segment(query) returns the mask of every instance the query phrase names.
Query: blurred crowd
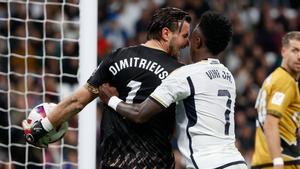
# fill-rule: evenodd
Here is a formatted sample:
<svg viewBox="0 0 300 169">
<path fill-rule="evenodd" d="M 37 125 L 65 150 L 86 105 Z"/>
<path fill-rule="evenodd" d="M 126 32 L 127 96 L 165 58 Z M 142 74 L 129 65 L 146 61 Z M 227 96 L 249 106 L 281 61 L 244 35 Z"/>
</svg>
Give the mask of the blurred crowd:
<svg viewBox="0 0 300 169">
<path fill-rule="evenodd" d="M 279 66 L 281 61 L 280 50 L 281 38 L 287 31 L 300 30 L 300 0 L 294 0 L 166 0 L 99 0 L 98 5 L 98 64 L 110 52 L 118 48 L 142 43 L 146 41 L 147 24 L 156 9 L 168 6 L 177 7 L 189 12 L 193 18 L 190 29 L 193 29 L 203 13 L 208 10 L 218 11 L 229 17 L 233 24 L 234 36 L 228 49 L 221 57 L 222 62 L 231 70 L 235 78 L 237 89 L 237 98 L 235 108 L 237 146 L 249 163 L 253 152 L 254 142 L 256 112 L 254 108 L 256 97 L 260 86 L 269 73 Z M 79 24 L 79 0 L 68 0 L 64 5 L 60 5 L 61 0 L 53 0 L 46 6 L 40 3 L 20 3 L 16 1 L 8 2 L 0 2 L 0 139 L 0 161 L 8 161 L 8 152 L 11 152 L 13 160 L 24 163 L 25 149 L 17 145 L 25 144 L 20 126 L 21 121 L 25 118 L 31 108 L 42 102 L 55 102 L 67 95 L 77 86 Z M 46 152 L 48 162 L 58 163 L 66 161 L 76 162 L 77 149 L 64 147 L 63 159 L 57 159 L 60 148 L 55 146 Z M 77 130 L 71 130 L 62 141 L 73 146 L 77 146 Z M 181 53 L 180 62 L 190 63 L 189 50 L 184 48 Z M 31 147 L 34 155 L 29 160 L 38 162 L 42 161 L 41 152 Z M 77 122 L 76 117 L 70 121 L 70 126 L 76 128 Z M 13 144 L 9 148 L 1 145 L 7 145 L 10 139 Z M 64 168 L 76 168 L 76 166 L 66 164 Z M 0 169 L 8 167 L 0 163 Z M 9 16 L 16 19 L 7 20 Z M 98 114 L 100 115 L 101 110 L 99 105 Z M 23 167 L 15 164 L 15 168 Z M 8 128 L 9 124 L 16 127 Z"/>
</svg>

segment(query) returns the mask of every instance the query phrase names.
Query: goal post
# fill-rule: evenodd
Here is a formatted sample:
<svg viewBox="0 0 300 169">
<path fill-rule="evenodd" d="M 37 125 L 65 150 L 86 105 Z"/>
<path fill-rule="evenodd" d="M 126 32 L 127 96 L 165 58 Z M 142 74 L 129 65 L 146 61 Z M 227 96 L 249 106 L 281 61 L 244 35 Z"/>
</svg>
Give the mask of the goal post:
<svg viewBox="0 0 300 169">
<path fill-rule="evenodd" d="M 79 80 L 80 85 L 84 85 L 88 78 L 97 66 L 97 26 L 97 8 L 98 6 L 97 1 L 80 0 L 80 26 L 80 52 L 79 50 L 80 57 L 79 76 L 80 82 Z M 79 169 L 83 169 L 88 168 L 92 169 L 96 168 L 96 118 L 96 102 L 95 100 L 89 104 L 80 112 L 79 117 L 79 142 L 78 140 L 79 148 L 79 152 L 78 163 Z"/>
</svg>

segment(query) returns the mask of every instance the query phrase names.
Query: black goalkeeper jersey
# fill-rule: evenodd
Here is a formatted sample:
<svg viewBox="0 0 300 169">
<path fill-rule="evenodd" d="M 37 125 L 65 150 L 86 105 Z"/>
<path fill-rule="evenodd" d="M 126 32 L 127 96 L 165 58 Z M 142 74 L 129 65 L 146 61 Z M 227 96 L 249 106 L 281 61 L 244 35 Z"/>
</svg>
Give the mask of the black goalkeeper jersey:
<svg viewBox="0 0 300 169">
<path fill-rule="evenodd" d="M 126 169 L 155 169 L 168 169 L 173 167 L 174 163 L 174 158 L 172 154 L 172 148 L 170 142 L 175 126 L 175 105 L 172 105 L 163 112 L 158 113 L 147 122 L 142 124 L 138 124 L 125 119 L 108 106 L 104 106 L 104 108 L 101 125 L 101 161 L 102 165 L 107 166 Z M 139 45 L 120 49 L 107 56 L 89 79 L 88 82 L 91 86 L 97 87 L 102 84 L 108 82 L 118 90 L 120 98 L 128 103 L 139 103 L 145 100 L 161 82 L 165 78 L 175 69 L 182 65 L 174 58 L 162 51 Z"/>
</svg>

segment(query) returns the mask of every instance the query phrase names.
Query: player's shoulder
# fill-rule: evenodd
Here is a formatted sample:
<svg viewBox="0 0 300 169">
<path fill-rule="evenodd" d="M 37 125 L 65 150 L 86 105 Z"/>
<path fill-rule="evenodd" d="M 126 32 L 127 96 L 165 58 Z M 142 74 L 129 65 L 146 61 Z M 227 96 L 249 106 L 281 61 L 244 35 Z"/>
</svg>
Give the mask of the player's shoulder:
<svg viewBox="0 0 300 169">
<path fill-rule="evenodd" d="M 141 50 L 141 49 L 140 45 L 134 45 L 136 46 L 131 46 L 119 48 L 112 51 L 106 58 L 107 59 L 114 61 L 126 58 L 132 56 L 130 57 L 140 56 L 139 54 Z"/>
<path fill-rule="evenodd" d="M 266 81 L 266 85 L 270 85 L 283 86 L 290 86 L 292 82 L 293 84 L 295 81 L 295 80 L 284 68 L 280 67 L 276 69 L 266 78 L 265 83 Z"/>
<path fill-rule="evenodd" d="M 192 72 L 191 70 L 195 69 L 195 64 L 193 63 L 194 64 L 183 65 L 172 72 L 171 74 L 178 76 L 183 76 L 187 74 L 191 74 Z"/>
<path fill-rule="evenodd" d="M 270 91 L 287 91 L 296 90 L 296 82 L 295 80 L 284 68 L 280 67 L 276 69 L 265 79 L 265 80 L 263 84 L 263 88 L 268 89 L 270 89 Z"/>
<path fill-rule="evenodd" d="M 203 62 L 195 62 L 197 63 L 186 64 L 188 65 L 183 65 L 172 72 L 172 74 L 175 74 L 179 76 L 183 76 L 187 74 L 189 75 L 202 73 L 206 70 L 209 69 L 205 63 L 203 65 Z"/>
<path fill-rule="evenodd" d="M 136 45 L 120 48 L 112 52 L 115 57 L 136 57 L 149 59 L 158 57 L 162 55 L 165 56 L 170 56 L 165 52 L 164 52 L 161 50 L 156 49 L 152 48 L 140 44 Z M 163 57 L 166 58 L 170 58 L 168 57 Z"/>
<path fill-rule="evenodd" d="M 209 64 L 209 63 L 205 61 L 201 61 L 199 62 L 198 62 L 186 65 L 183 66 L 178 69 L 177 69 L 179 74 L 180 73 L 185 74 L 183 73 L 195 74 L 204 73 L 209 70 L 214 69 L 221 69 L 219 68 L 226 70 L 228 70 L 224 65 L 220 64 Z"/>
<path fill-rule="evenodd" d="M 135 51 L 139 49 L 139 46 L 137 45 L 133 46 L 124 47 L 116 49 L 113 51 L 112 52 L 113 55 L 117 56 L 124 53 L 129 52 Z"/>
</svg>

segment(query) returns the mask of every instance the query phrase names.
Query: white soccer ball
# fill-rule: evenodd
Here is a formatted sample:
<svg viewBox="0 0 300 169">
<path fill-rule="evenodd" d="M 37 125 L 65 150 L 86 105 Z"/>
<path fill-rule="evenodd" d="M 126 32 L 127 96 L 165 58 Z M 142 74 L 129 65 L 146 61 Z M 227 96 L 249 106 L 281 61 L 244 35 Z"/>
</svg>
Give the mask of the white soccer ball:
<svg viewBox="0 0 300 169">
<path fill-rule="evenodd" d="M 28 119 L 32 120 L 31 121 L 31 123 L 34 123 L 36 121 L 38 121 L 47 116 L 56 105 L 55 103 L 41 103 L 33 108 L 29 114 Z M 59 126 L 55 129 L 52 129 L 52 130 L 48 132 L 48 134 L 38 140 L 38 143 L 41 144 L 47 144 L 55 142 L 59 140 L 63 137 L 66 132 L 68 128 L 68 122 L 64 122 L 63 124 Z"/>
</svg>

